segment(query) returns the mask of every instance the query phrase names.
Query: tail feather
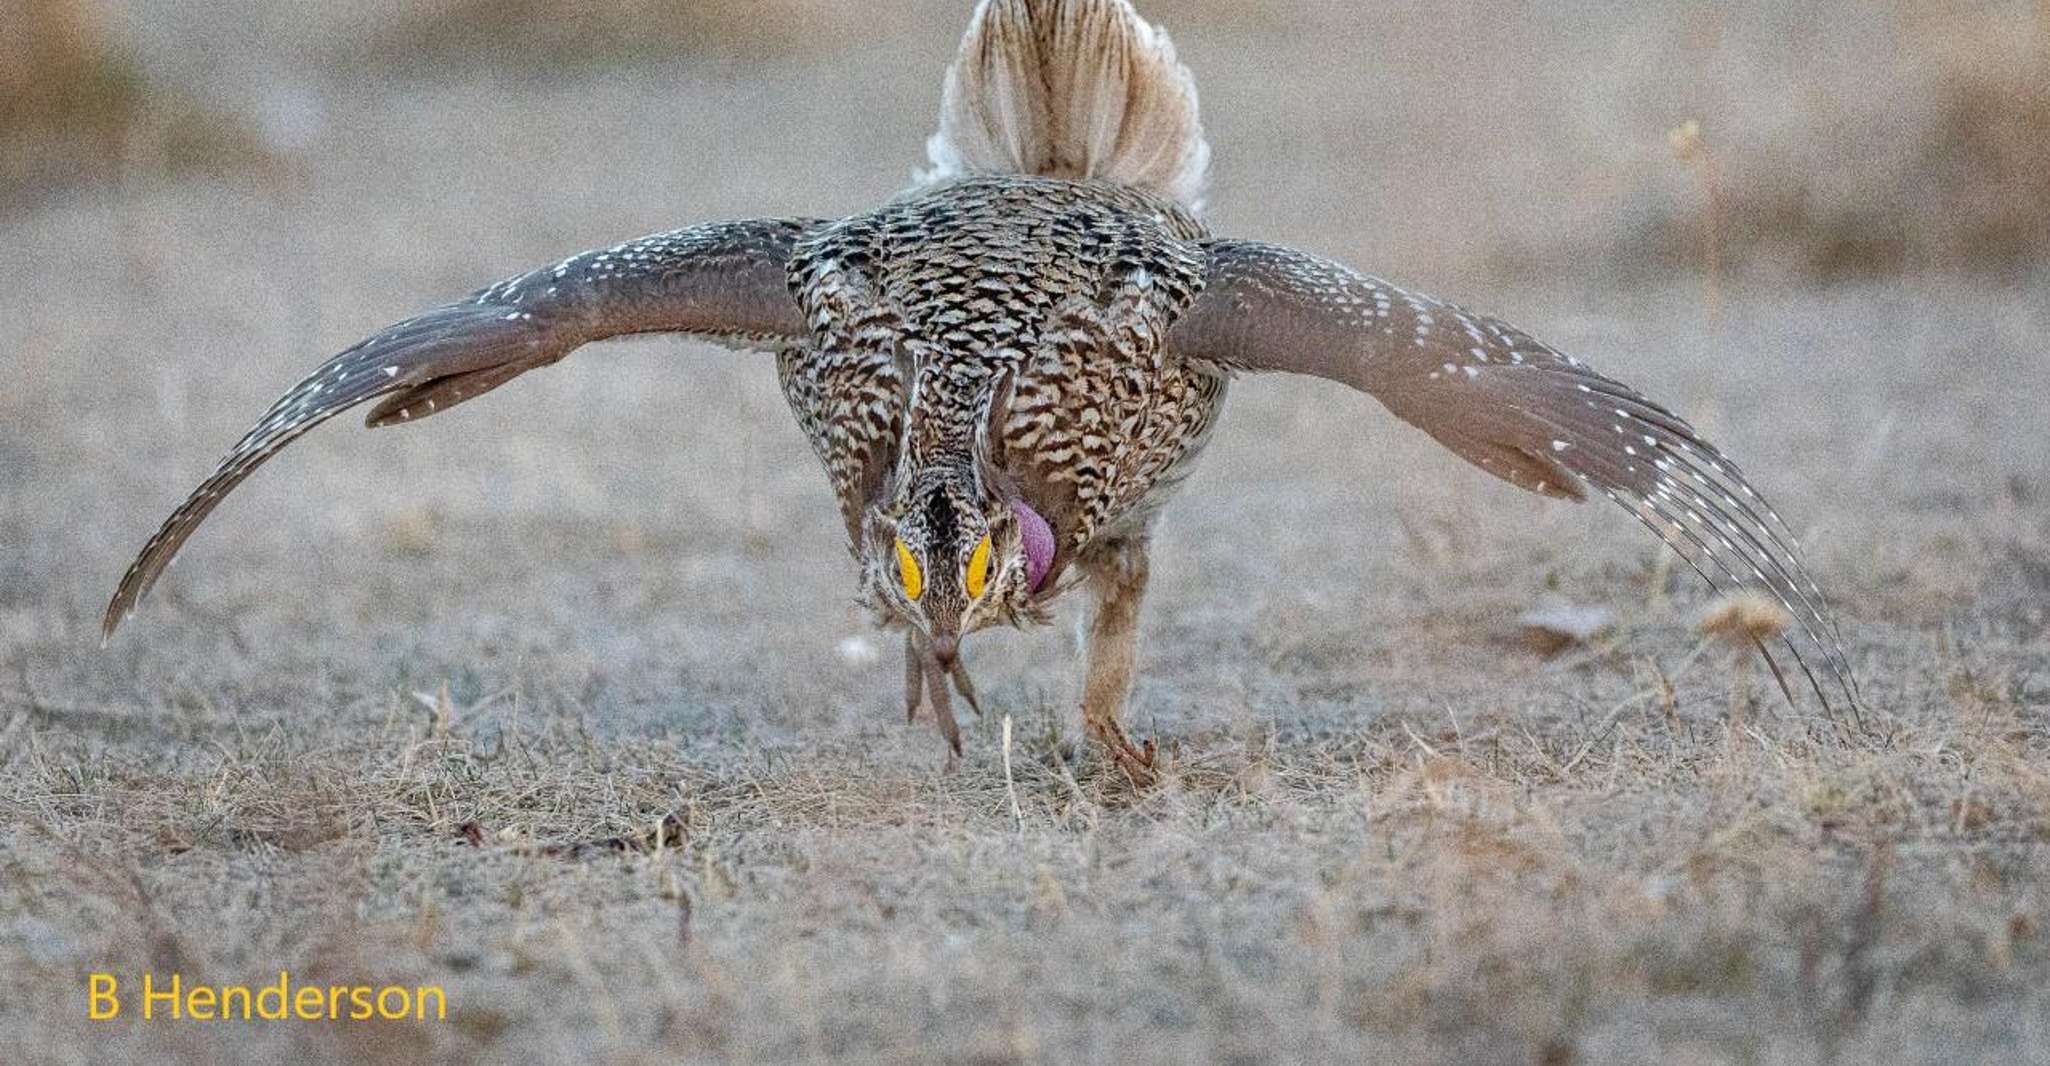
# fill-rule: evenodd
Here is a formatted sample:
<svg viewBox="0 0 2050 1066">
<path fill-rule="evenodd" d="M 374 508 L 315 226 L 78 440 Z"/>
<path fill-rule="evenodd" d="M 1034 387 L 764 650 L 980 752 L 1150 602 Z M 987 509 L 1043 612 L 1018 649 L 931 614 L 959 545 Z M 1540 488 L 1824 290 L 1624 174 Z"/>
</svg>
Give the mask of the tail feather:
<svg viewBox="0 0 2050 1066">
<path fill-rule="evenodd" d="M 976 173 L 1014 173 L 1116 181 L 1165 195 L 1193 209 L 1200 208 L 1211 151 L 1201 129 L 1194 79 L 1177 60 L 1169 36 L 1143 20 L 1126 0 L 981 0 L 946 78 L 938 130 L 927 142 L 931 168 L 919 177 L 928 184 Z"/>
</svg>

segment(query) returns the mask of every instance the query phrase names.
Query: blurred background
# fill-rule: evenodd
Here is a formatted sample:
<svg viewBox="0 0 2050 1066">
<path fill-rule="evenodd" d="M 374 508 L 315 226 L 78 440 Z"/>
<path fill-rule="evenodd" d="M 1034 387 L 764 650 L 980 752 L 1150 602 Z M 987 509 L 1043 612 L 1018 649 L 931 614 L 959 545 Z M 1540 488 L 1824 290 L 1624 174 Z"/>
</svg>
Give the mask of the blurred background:
<svg viewBox="0 0 2050 1066">
<path fill-rule="evenodd" d="M 1741 3 L 1405 4 L 1159 0 L 1144 11 L 1175 34 L 1202 87 L 1218 161 L 1214 201 L 1222 224 L 1282 204 L 1303 235 L 1328 231 L 1331 218 L 1372 236 L 1372 257 L 1416 276 L 1544 277 L 1566 272 L 1608 280 L 1753 272 L 1819 283 L 1928 270 L 2012 277 L 2039 267 L 2050 244 L 2050 0 L 1821 0 Z M 545 226 L 564 184 L 617 206 L 621 224 L 683 222 L 724 210 L 851 211 L 894 189 L 918 160 L 942 70 L 969 3 L 644 0 L 590 4 L 511 0 L 365 0 L 283 5 L 245 0 L 0 0 L 0 211 L 20 212 L 140 184 L 217 183 L 303 192 L 343 168 L 374 166 L 389 180 L 447 187 L 437 162 L 469 173 L 519 168 L 524 182 L 497 207 L 528 210 Z M 707 205 L 703 170 L 795 167 L 829 194 Z M 431 127 L 425 146 L 388 131 L 410 123 Z M 638 196 L 669 210 L 637 211 Z"/>
</svg>

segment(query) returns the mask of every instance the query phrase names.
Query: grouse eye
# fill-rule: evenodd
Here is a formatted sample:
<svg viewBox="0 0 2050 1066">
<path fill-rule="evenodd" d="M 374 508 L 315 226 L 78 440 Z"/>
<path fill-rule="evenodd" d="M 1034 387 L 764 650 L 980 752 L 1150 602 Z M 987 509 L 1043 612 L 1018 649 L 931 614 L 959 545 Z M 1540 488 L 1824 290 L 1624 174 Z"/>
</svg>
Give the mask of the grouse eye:
<svg viewBox="0 0 2050 1066">
<path fill-rule="evenodd" d="M 965 577 L 965 589 L 970 599 L 979 599 L 984 593 L 988 575 L 991 541 L 989 536 L 985 533 L 971 554 Z"/>
<path fill-rule="evenodd" d="M 923 593 L 923 576 L 917 561 L 908 547 L 901 538 L 896 538 L 895 545 L 900 579 L 905 597 L 912 602 L 918 600 Z"/>
</svg>

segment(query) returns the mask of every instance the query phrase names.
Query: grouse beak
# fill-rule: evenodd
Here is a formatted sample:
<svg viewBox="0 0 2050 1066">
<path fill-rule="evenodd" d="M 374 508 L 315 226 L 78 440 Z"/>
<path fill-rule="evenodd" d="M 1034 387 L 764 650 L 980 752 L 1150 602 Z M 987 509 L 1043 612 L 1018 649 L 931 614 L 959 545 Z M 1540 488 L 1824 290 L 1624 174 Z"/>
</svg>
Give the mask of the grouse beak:
<svg viewBox="0 0 2050 1066">
<path fill-rule="evenodd" d="M 930 644 L 930 651 L 939 665 L 950 670 L 957 661 L 959 639 L 957 635 L 945 634 L 935 634 Z"/>
</svg>

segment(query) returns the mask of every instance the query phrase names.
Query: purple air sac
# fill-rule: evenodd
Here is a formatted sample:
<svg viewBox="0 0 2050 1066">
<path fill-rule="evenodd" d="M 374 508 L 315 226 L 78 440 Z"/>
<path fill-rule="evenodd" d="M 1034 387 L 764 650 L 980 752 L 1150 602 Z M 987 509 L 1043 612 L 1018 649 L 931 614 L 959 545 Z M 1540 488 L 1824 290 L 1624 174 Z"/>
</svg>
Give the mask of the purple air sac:
<svg viewBox="0 0 2050 1066">
<path fill-rule="evenodd" d="M 1041 516 L 1022 500 L 1014 499 L 1011 505 L 1020 526 L 1022 544 L 1027 563 L 1028 584 L 1031 591 L 1038 592 L 1051 567 L 1055 552 L 1055 542 L 1051 528 Z"/>
</svg>

